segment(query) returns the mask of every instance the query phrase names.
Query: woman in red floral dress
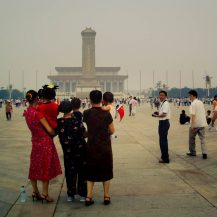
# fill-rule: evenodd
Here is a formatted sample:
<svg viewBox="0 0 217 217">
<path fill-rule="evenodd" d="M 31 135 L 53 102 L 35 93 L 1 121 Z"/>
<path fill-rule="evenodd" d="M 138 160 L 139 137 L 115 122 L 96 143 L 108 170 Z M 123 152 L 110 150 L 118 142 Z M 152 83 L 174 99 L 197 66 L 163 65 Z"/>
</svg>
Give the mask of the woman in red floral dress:
<svg viewBox="0 0 217 217">
<path fill-rule="evenodd" d="M 32 198 L 38 200 L 46 200 L 47 202 L 51 202 L 54 200 L 48 196 L 49 181 L 62 173 L 60 164 L 55 145 L 54 144 L 52 135 L 56 134 L 55 133 L 48 123 L 45 118 L 39 120 L 36 108 L 38 103 L 38 96 L 37 92 L 33 90 L 29 90 L 26 95 L 26 98 L 29 104 L 27 110 L 24 115 L 28 126 L 31 132 L 32 136 L 32 149 L 30 157 L 29 180 L 30 178 L 33 190 Z M 37 180 L 42 181 L 43 190 L 42 191 L 42 196 L 39 192 L 37 185 Z"/>
</svg>

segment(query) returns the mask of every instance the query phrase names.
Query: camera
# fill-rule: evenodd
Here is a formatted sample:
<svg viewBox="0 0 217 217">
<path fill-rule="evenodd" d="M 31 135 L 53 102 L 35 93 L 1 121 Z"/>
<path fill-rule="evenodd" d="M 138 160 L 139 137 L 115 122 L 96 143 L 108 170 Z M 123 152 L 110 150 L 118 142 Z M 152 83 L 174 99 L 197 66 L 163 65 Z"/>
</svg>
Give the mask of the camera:
<svg viewBox="0 0 217 217">
<path fill-rule="evenodd" d="M 159 113 L 160 112 L 156 111 L 152 114 L 152 117 L 157 117 L 155 116 L 159 115 Z"/>
</svg>

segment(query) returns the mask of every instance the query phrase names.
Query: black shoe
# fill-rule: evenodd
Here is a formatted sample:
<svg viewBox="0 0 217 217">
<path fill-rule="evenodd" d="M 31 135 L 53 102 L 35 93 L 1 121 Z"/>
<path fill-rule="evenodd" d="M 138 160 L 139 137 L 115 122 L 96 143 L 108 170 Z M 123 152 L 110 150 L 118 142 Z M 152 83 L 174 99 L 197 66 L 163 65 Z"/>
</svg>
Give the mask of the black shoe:
<svg viewBox="0 0 217 217">
<path fill-rule="evenodd" d="M 110 197 L 104 197 L 104 205 L 108 205 L 112 202 L 111 201 Z"/>
<path fill-rule="evenodd" d="M 86 197 L 85 202 L 85 206 L 92 206 L 90 205 L 94 204 L 94 200 L 92 198 L 88 197 Z"/>
<path fill-rule="evenodd" d="M 186 155 L 191 156 L 196 156 L 196 154 L 194 153 L 188 152 L 190 153 L 186 153 Z"/>
<path fill-rule="evenodd" d="M 159 163 L 169 163 L 171 161 L 167 160 L 161 160 L 163 159 L 159 160 Z"/>
<path fill-rule="evenodd" d="M 202 155 L 203 159 L 207 159 L 207 154 L 204 154 Z"/>
</svg>

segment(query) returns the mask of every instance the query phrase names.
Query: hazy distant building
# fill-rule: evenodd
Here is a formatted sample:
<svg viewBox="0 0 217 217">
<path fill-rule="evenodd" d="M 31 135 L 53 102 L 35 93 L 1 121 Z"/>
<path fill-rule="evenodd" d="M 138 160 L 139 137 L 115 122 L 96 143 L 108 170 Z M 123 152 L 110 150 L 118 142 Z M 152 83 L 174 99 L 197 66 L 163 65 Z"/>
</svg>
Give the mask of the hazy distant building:
<svg viewBox="0 0 217 217">
<path fill-rule="evenodd" d="M 120 67 L 95 67 L 95 38 L 96 32 L 90 28 L 87 28 L 81 32 L 82 38 L 82 67 L 55 67 L 56 72 L 57 70 L 57 75 L 49 75 L 48 77 L 51 81 L 59 86 L 58 95 L 67 96 L 72 96 L 72 95 L 80 97 L 86 97 L 91 90 L 95 89 L 99 89 L 104 92 L 106 91 L 110 91 L 117 95 L 122 95 L 124 91 L 124 81 L 129 77 L 126 75 L 119 75 Z"/>
</svg>

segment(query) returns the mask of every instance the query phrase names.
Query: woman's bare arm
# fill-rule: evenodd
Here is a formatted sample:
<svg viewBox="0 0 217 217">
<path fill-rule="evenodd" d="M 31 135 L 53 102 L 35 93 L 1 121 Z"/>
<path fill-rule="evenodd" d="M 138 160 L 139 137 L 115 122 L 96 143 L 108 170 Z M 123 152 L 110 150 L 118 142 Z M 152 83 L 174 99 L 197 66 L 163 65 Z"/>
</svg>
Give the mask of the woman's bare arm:
<svg viewBox="0 0 217 217">
<path fill-rule="evenodd" d="M 113 122 L 109 125 L 109 132 L 112 134 L 114 134 L 115 130 Z"/>
<path fill-rule="evenodd" d="M 43 126 L 46 130 L 51 136 L 55 136 L 56 134 L 54 129 L 52 128 L 51 127 L 45 118 L 44 117 L 40 119 L 40 121 Z"/>
</svg>

